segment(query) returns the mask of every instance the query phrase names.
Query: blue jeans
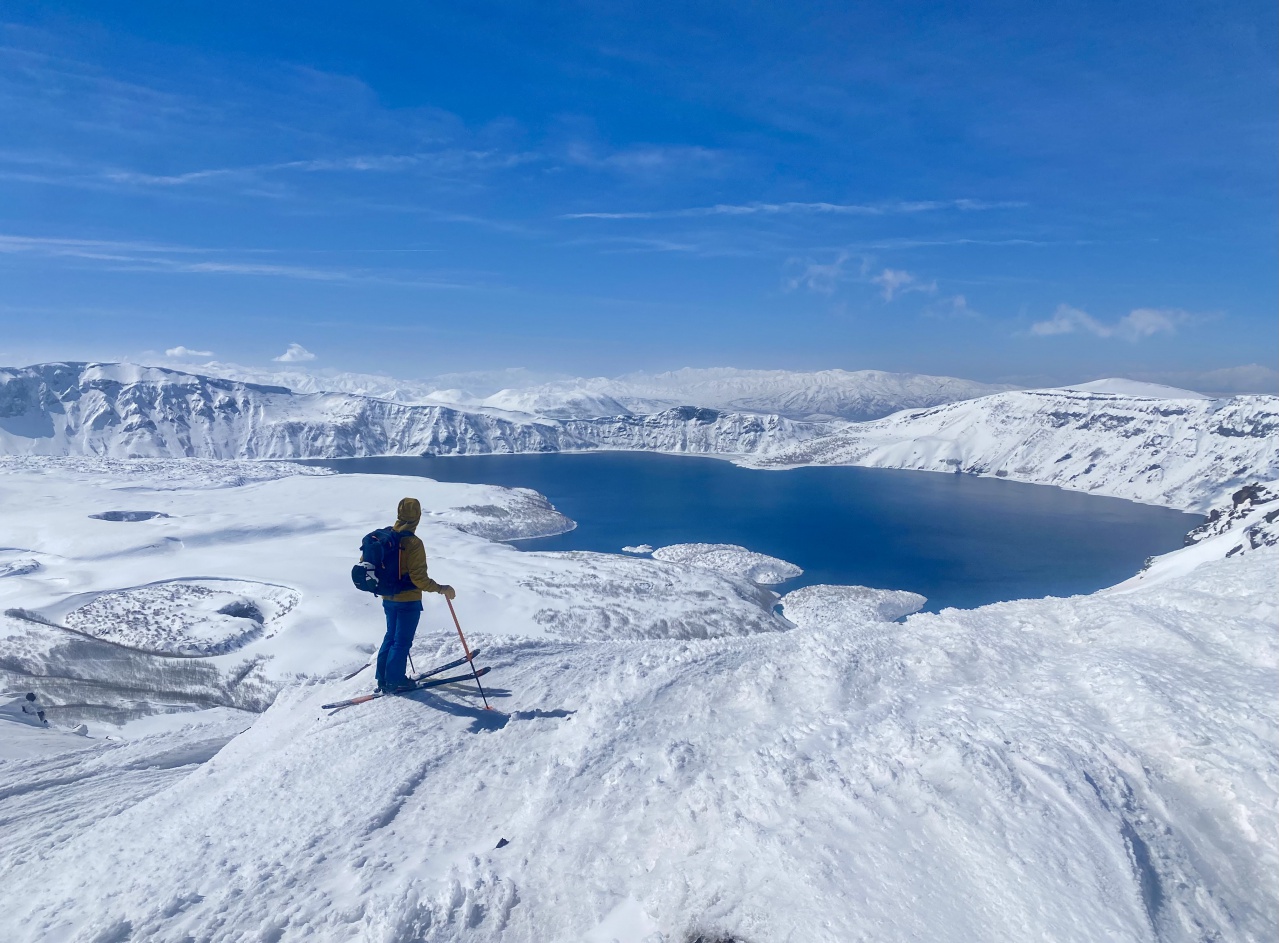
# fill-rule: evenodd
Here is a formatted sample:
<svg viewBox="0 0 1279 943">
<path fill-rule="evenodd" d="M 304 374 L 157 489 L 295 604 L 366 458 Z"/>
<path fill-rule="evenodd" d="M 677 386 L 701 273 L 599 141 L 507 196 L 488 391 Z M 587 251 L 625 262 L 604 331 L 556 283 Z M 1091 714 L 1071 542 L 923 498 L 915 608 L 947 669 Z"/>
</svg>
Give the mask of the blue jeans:
<svg viewBox="0 0 1279 943">
<path fill-rule="evenodd" d="M 376 663 L 376 678 L 378 686 L 383 689 L 392 688 L 407 680 L 406 667 L 409 654 L 423 609 L 421 601 L 394 602 L 390 600 L 383 600 L 383 607 L 386 617 L 386 634 L 379 650 Z"/>
</svg>

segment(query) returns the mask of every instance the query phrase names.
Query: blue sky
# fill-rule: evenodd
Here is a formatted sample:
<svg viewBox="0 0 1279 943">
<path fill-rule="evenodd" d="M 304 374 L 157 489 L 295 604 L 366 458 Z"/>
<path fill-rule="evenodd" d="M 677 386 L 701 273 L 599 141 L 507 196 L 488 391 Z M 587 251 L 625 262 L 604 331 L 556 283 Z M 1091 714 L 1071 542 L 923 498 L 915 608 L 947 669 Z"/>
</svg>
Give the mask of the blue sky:
<svg viewBox="0 0 1279 943">
<path fill-rule="evenodd" d="M 1276 11 L 1273 2 L 1121 4 L 771 3 L 273 3 L 10 3 L 0 13 L 0 361 L 143 358 L 179 346 L 243 364 L 266 364 L 295 344 L 315 357 L 310 366 L 414 376 L 515 365 L 587 375 L 708 365 L 905 370 L 1032 383 L 1124 374 L 1173 379 L 1254 362 L 1273 368 L 1279 346 Z"/>
</svg>

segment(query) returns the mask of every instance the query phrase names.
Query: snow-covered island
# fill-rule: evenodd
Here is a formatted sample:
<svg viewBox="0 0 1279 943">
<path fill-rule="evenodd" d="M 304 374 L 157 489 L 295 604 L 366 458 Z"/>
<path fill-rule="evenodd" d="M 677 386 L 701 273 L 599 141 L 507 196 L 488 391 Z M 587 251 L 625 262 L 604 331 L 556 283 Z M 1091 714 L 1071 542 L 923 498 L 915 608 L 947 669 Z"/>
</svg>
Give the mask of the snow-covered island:
<svg viewBox="0 0 1279 943">
<path fill-rule="evenodd" d="M 1279 931 L 1279 637 L 1279 400 L 1264 396 L 1205 399 L 1131 388 L 1002 391 L 957 403 L 920 405 L 868 423 L 667 403 L 659 413 L 565 419 L 481 406 L 431 406 L 123 367 L 51 365 L 4 372 L 0 388 L 0 671 L 6 691 L 39 690 L 51 728 L 0 704 L 0 810 L 7 852 L 0 862 L 0 939 L 39 940 L 696 941 L 1269 940 Z M 572 524 L 533 492 L 382 476 L 342 475 L 257 457 L 593 447 L 709 452 L 760 465 L 842 462 L 1001 476 L 1207 512 L 1188 544 L 1117 586 L 1091 595 L 922 614 L 911 588 L 809 586 L 779 597 L 763 584 L 791 573 L 788 563 L 724 545 L 677 545 L 641 555 L 517 551 L 502 539 L 560 532 Z M 457 613 L 492 671 L 485 683 L 496 712 L 484 712 L 473 687 L 452 686 L 327 714 L 320 705 L 370 689 L 364 665 L 380 636 L 378 603 L 344 583 L 361 538 L 407 492 L 421 497 L 432 574 L 458 587 Z M 457 639 L 441 601 L 430 599 L 413 654 L 421 667 L 456 657 Z"/>
</svg>

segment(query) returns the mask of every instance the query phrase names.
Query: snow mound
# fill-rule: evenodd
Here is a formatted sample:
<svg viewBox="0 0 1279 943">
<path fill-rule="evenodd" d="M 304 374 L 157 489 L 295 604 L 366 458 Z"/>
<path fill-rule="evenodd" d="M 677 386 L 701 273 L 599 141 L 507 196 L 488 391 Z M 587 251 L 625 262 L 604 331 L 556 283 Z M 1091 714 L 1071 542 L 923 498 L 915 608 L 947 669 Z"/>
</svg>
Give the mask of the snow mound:
<svg viewBox="0 0 1279 943">
<path fill-rule="evenodd" d="M 530 489 L 514 488 L 506 491 L 504 504 L 467 505 L 441 513 L 448 525 L 463 532 L 497 541 L 528 539 L 565 533 L 574 529 L 577 523 L 560 512 L 541 494 Z"/>
<path fill-rule="evenodd" d="M 801 575 L 804 571 L 797 566 L 781 559 L 752 551 L 738 545 L 701 543 L 685 543 L 666 546 L 652 551 L 652 558 L 663 562 L 683 564 L 743 578 L 762 585 L 773 585 Z"/>
<path fill-rule="evenodd" d="M 687 568 L 674 573 L 647 560 L 605 554 L 571 551 L 528 554 L 531 572 L 517 584 L 539 601 L 532 620 L 548 634 L 565 638 L 599 640 L 638 639 L 703 639 L 784 631 L 788 625 L 772 613 L 776 595 L 749 580 L 702 568 Z"/>
<path fill-rule="evenodd" d="M 0 564 L 0 578 L 28 575 L 37 571 L 41 568 L 40 562 L 32 558 L 19 558 Z"/>
<path fill-rule="evenodd" d="M 921 609 L 928 600 L 922 595 L 906 591 L 873 589 L 868 587 L 819 584 L 800 588 L 784 595 L 780 601 L 785 617 L 801 628 L 820 628 L 871 621 L 892 622 Z"/>
<path fill-rule="evenodd" d="M 1188 399 L 1205 400 L 1213 398 L 1201 393 L 1160 384 L 1119 378 L 1108 378 L 1063 387 L 1059 389 L 1085 392 L 1106 393 L 1129 397 L 1155 399 Z"/>
<path fill-rule="evenodd" d="M 639 545 L 630 545 L 622 547 L 622 552 L 630 554 L 644 555 L 653 553 L 654 549 L 650 544 L 641 544 Z"/>
<path fill-rule="evenodd" d="M 581 388 L 539 387 L 525 390 L 505 389 L 483 399 L 479 405 L 490 408 L 560 419 L 617 417 L 630 414 L 631 410 L 609 395 Z"/>
<path fill-rule="evenodd" d="M 154 653 L 191 656 L 211 656 L 233 651 L 256 639 L 273 635 L 281 619 L 297 606 L 301 594 L 287 587 L 240 580 L 171 580 L 155 584 L 103 593 L 65 616 L 67 626 L 88 635 Z"/>
</svg>

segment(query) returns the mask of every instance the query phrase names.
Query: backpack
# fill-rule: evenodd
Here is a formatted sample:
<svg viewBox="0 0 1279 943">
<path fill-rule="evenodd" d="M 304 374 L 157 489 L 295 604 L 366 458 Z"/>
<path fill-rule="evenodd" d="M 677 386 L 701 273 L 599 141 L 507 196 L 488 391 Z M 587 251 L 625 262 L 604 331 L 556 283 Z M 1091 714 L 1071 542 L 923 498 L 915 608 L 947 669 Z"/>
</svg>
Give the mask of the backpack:
<svg viewBox="0 0 1279 943">
<path fill-rule="evenodd" d="M 390 527 L 375 530 L 364 537 L 361 544 L 361 561 L 352 568 L 351 577 L 356 588 L 383 597 L 390 597 L 413 587 L 410 577 L 400 575 L 399 569 L 401 541 L 409 532 L 399 532 Z"/>
</svg>

